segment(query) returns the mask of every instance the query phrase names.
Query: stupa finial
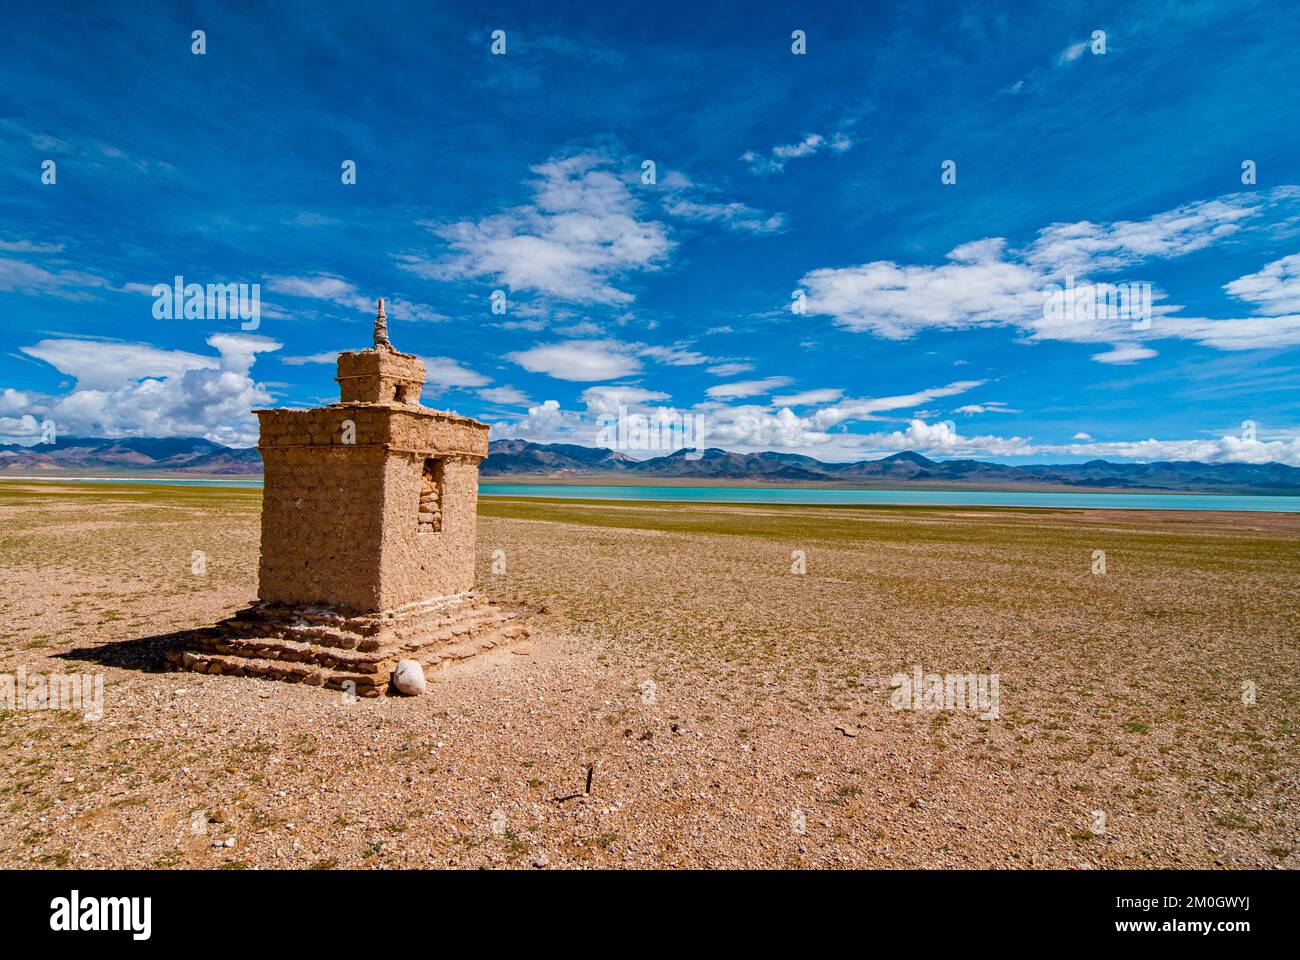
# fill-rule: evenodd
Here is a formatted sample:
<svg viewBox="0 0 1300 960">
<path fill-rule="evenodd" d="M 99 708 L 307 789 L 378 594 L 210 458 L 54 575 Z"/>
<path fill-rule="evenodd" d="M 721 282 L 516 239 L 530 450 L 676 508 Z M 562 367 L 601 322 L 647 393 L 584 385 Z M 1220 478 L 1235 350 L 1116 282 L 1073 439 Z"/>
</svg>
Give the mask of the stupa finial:
<svg viewBox="0 0 1300 960">
<path fill-rule="evenodd" d="M 384 299 L 379 297 L 377 315 L 374 324 L 374 347 L 378 348 L 382 346 L 392 350 L 392 345 L 388 337 L 387 320 L 384 308 Z"/>
</svg>

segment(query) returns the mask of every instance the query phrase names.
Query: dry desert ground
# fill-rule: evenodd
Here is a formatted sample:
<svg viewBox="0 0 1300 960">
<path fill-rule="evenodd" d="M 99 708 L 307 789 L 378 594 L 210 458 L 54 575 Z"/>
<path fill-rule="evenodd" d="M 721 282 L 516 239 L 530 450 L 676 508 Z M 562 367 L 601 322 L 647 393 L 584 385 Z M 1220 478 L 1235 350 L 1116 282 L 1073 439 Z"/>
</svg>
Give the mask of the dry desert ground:
<svg viewBox="0 0 1300 960">
<path fill-rule="evenodd" d="M 0 482 L 0 674 L 102 673 L 103 716 L 44 710 L 0 710 L 0 866 L 37 868 L 788 867 L 955 868 L 1294 867 L 1300 864 L 1298 576 L 1300 516 L 1267 514 L 633 504 L 482 499 L 477 573 L 483 594 L 530 609 L 533 638 L 436 673 L 424 697 L 355 700 L 319 687 L 157 670 L 174 632 L 216 622 L 256 596 L 260 492 L 255 489 Z M 918 666 L 927 673 L 998 674 L 998 718 L 963 709 L 894 710 L 890 677 Z M 1095 550 L 1105 550 L 1106 573 L 1092 573 Z M 794 550 L 806 556 L 806 573 L 792 573 Z"/>
</svg>

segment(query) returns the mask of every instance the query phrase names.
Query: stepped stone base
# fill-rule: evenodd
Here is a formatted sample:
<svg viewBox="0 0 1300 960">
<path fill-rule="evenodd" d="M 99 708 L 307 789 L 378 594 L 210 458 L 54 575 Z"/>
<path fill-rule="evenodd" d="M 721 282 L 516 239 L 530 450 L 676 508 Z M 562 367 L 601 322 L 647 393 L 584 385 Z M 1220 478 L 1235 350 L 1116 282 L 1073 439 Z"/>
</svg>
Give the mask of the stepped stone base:
<svg viewBox="0 0 1300 960">
<path fill-rule="evenodd" d="M 293 607 L 263 603 L 253 605 L 214 626 L 193 631 L 185 649 L 167 654 L 169 668 L 209 674 L 257 677 L 345 690 L 360 696 L 378 696 L 389 691 L 391 674 L 399 659 L 419 661 L 427 675 L 479 653 L 527 638 L 530 632 L 517 610 L 507 610 L 470 592 L 412 603 L 388 612 L 349 616 L 321 607 Z"/>
</svg>

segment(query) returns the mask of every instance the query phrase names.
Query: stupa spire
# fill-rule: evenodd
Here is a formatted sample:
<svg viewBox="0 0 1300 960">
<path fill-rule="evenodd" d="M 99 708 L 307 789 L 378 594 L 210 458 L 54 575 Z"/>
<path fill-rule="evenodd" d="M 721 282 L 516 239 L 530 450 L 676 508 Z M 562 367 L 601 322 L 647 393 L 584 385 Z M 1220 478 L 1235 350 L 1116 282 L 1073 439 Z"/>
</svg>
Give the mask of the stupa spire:
<svg viewBox="0 0 1300 960">
<path fill-rule="evenodd" d="M 384 308 L 384 299 L 379 297 L 377 315 L 374 324 L 374 330 L 373 339 L 375 348 L 385 347 L 391 350 L 393 348 L 388 336 L 387 320 Z"/>
</svg>

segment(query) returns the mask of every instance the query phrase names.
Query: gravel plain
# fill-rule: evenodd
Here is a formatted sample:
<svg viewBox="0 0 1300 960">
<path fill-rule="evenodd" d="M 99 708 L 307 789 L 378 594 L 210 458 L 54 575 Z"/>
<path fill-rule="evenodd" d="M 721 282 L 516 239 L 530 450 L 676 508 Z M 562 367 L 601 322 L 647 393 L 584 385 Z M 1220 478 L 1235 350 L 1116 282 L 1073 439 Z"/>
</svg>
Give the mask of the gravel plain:
<svg viewBox="0 0 1300 960">
<path fill-rule="evenodd" d="M 425 696 L 355 701 L 323 688 L 157 670 L 176 632 L 218 621 L 255 596 L 260 492 L 253 489 L 0 483 L 0 675 L 93 673 L 103 677 L 103 716 L 40 709 L 0 710 L 0 866 L 33 868 L 790 867 L 954 868 L 1295 867 L 1300 863 L 1297 740 L 1300 723 L 1299 517 L 1276 514 L 635 504 L 481 499 L 478 550 L 481 592 L 531 610 L 532 639 L 432 675 Z M 893 676 L 922 672 L 998 677 L 997 718 L 969 709 L 893 709 Z"/>
</svg>

